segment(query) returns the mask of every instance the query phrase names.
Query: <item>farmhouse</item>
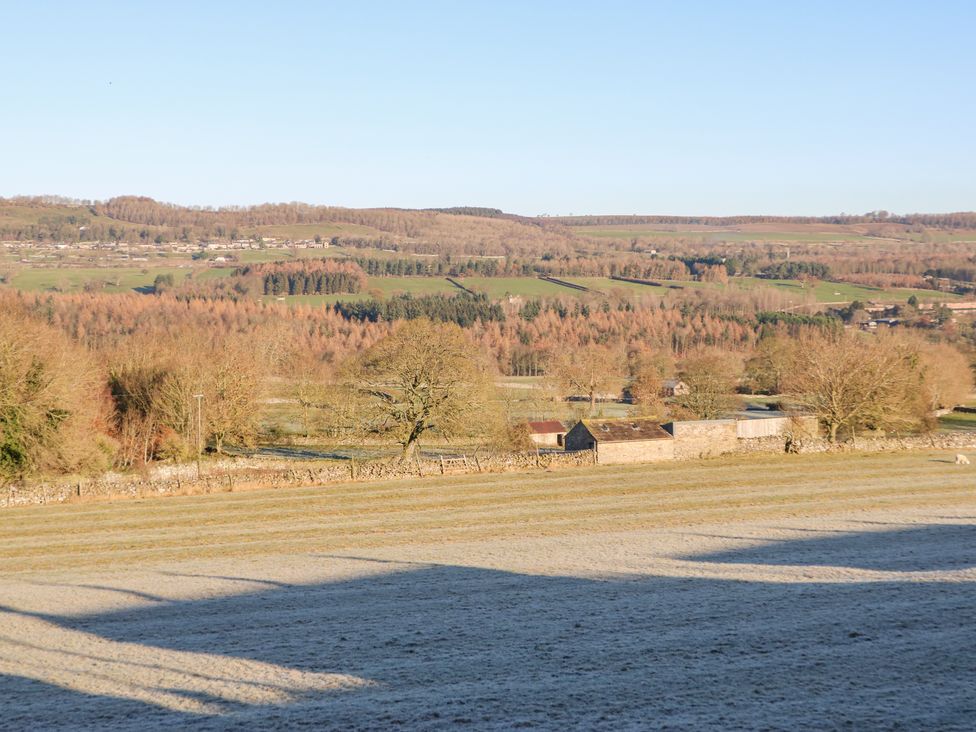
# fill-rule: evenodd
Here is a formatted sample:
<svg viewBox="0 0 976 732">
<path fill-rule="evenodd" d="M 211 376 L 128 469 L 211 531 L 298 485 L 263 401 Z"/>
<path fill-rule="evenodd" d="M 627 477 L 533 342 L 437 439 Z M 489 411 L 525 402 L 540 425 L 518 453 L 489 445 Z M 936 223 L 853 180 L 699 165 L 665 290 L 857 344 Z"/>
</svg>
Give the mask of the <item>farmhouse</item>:
<svg viewBox="0 0 976 732">
<path fill-rule="evenodd" d="M 547 447 L 562 447 L 564 442 L 564 438 L 568 430 L 564 424 L 557 420 L 548 420 L 544 421 L 529 422 L 530 437 L 533 443 L 540 446 Z"/>
<path fill-rule="evenodd" d="M 684 382 L 679 379 L 673 378 L 663 380 L 660 391 L 661 397 L 668 397 L 681 396 L 689 394 L 690 388 Z"/>
<path fill-rule="evenodd" d="M 590 420 L 579 421 L 565 436 L 564 442 L 566 450 L 593 450 L 598 464 L 652 462 L 674 459 L 674 439 L 654 419 L 610 419 Z"/>
</svg>

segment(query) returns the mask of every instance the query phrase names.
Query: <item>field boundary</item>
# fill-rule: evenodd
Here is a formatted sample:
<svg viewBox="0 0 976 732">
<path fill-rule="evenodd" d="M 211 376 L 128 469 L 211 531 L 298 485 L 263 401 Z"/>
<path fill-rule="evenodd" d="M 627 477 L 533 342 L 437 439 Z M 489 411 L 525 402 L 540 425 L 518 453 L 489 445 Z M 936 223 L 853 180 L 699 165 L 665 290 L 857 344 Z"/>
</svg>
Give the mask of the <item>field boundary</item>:
<svg viewBox="0 0 976 732">
<path fill-rule="evenodd" d="M 440 476 L 567 469 L 596 465 L 594 452 L 589 449 L 571 452 L 532 452 L 485 455 L 474 454 L 447 458 L 424 458 L 406 462 L 397 460 L 349 461 L 324 465 L 294 460 L 281 467 L 255 467 L 252 463 L 236 467 L 231 463 L 215 468 L 211 465 L 201 477 L 176 474 L 148 478 L 123 474 L 110 474 L 94 478 L 25 485 L 10 485 L 0 489 L 0 509 L 76 501 L 205 494 L 266 489 L 298 488 L 329 484 L 410 479 Z M 871 453 L 900 451 L 976 449 L 976 433 L 955 432 L 899 437 L 866 437 L 853 442 L 832 445 L 822 438 L 806 439 L 792 446 L 793 451 L 804 454 L 831 452 Z M 675 462 L 699 461 L 726 456 L 781 453 L 786 450 L 783 436 L 739 439 L 734 448 L 708 457 L 690 454 L 676 458 Z M 190 472 L 193 465 L 180 466 Z"/>
</svg>

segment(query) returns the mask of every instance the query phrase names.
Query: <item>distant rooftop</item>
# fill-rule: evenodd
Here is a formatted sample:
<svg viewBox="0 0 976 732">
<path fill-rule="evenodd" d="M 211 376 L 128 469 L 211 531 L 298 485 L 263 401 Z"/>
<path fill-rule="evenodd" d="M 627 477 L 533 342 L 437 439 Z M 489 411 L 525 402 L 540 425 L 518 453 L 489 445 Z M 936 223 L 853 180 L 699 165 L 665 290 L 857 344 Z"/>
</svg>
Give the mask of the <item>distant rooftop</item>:
<svg viewBox="0 0 976 732">
<path fill-rule="evenodd" d="M 568 431 L 561 421 L 555 420 L 547 420 L 543 421 L 536 421 L 528 423 L 531 432 L 535 434 L 545 434 L 564 433 Z"/>
<path fill-rule="evenodd" d="M 656 439 L 672 439 L 671 435 L 654 419 L 621 419 L 581 420 L 583 424 L 597 442 L 613 442 L 636 441 Z"/>
</svg>

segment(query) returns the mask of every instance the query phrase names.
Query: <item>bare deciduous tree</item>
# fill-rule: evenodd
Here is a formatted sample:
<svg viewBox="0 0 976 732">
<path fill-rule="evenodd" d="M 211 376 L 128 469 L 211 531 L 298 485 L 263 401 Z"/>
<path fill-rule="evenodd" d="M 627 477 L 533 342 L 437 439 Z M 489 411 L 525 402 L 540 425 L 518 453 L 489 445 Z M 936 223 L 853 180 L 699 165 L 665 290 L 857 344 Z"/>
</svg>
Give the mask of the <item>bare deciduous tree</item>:
<svg viewBox="0 0 976 732">
<path fill-rule="evenodd" d="M 549 368 L 550 376 L 564 396 L 583 396 L 587 398 L 591 415 L 594 410 L 597 396 L 608 391 L 619 382 L 623 374 L 624 359 L 619 350 L 596 344 L 591 344 L 572 351 L 563 350 L 554 358 Z"/>
<path fill-rule="evenodd" d="M 423 319 L 404 322 L 390 335 L 373 345 L 353 366 L 350 377 L 359 399 L 358 410 L 359 421 L 365 430 L 373 434 L 392 435 L 401 446 L 403 459 L 411 457 L 422 437 L 431 431 L 450 438 L 474 434 L 483 429 L 486 420 L 493 412 L 491 371 L 473 343 L 461 328 L 453 324 L 435 324 Z"/>
<path fill-rule="evenodd" d="M 628 367 L 631 378 L 629 389 L 632 397 L 642 415 L 662 419 L 666 419 L 668 410 L 662 394 L 664 379 L 674 373 L 674 362 L 670 353 L 662 350 L 652 351 L 644 349 L 629 354 Z"/>
<path fill-rule="evenodd" d="M 689 390 L 687 394 L 677 395 L 675 401 L 679 407 L 699 419 L 712 419 L 720 417 L 737 406 L 737 400 L 734 394 L 742 368 L 741 358 L 736 354 L 716 348 L 701 348 L 687 354 L 681 359 L 679 374 Z"/>
<path fill-rule="evenodd" d="M 918 426 L 921 371 L 917 345 L 901 338 L 865 335 L 858 333 L 843 332 L 834 334 L 808 333 L 797 339 L 795 365 L 787 380 L 785 392 L 796 404 L 816 415 L 827 431 L 828 439 L 833 443 L 843 431 L 855 438 L 858 431 L 865 429 L 903 429 Z"/>
</svg>

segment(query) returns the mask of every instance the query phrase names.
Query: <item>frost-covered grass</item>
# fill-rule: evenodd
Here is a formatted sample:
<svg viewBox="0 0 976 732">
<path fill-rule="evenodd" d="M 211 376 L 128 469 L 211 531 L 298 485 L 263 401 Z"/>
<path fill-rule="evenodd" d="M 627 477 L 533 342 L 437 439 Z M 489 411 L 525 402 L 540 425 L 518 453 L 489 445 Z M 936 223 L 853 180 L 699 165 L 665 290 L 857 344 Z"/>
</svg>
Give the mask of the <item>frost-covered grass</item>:
<svg viewBox="0 0 976 732">
<path fill-rule="evenodd" d="M 742 457 L 686 463 L 476 476 L 12 509 L 0 513 L 0 729 L 292 728 L 339 729 L 569 728 L 774 729 L 871 728 L 966 729 L 973 718 L 976 642 L 968 623 L 976 579 L 976 497 L 973 469 L 951 464 L 951 454 L 923 453 Z"/>
</svg>

